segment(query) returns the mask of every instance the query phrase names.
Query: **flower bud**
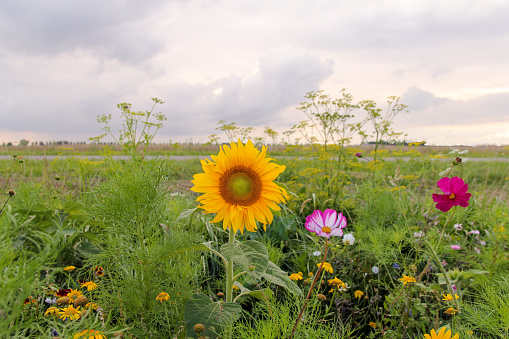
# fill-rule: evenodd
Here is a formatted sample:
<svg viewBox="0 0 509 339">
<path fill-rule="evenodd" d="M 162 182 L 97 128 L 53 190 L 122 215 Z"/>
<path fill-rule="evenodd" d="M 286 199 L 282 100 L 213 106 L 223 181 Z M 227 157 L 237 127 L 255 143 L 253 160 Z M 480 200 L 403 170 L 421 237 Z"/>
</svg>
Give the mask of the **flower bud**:
<svg viewBox="0 0 509 339">
<path fill-rule="evenodd" d="M 460 165 L 462 161 L 462 159 L 458 157 L 456 157 L 453 161 L 453 165 Z"/>
<path fill-rule="evenodd" d="M 8 192 L 9 196 L 12 197 L 16 194 L 16 193 L 14 189 L 10 189 Z"/>
<path fill-rule="evenodd" d="M 54 179 L 57 181 L 61 180 L 60 179 L 60 176 L 59 175 L 55 175 Z"/>
<path fill-rule="evenodd" d="M 11 155 L 13 156 L 13 159 L 17 159 L 18 157 L 18 155 L 16 154 Z"/>
<path fill-rule="evenodd" d="M 317 297 L 317 299 L 321 301 L 325 301 L 326 300 L 326 296 L 322 294 L 318 294 Z"/>
<path fill-rule="evenodd" d="M 363 157 L 362 153 L 358 152 L 354 154 L 356 155 L 355 156 L 359 158 L 363 158 Z"/>
<path fill-rule="evenodd" d="M 202 324 L 197 324 L 193 326 L 193 330 L 198 333 L 201 333 L 205 331 L 205 326 Z"/>
<path fill-rule="evenodd" d="M 224 297 L 224 293 L 223 292 L 219 292 L 218 294 L 217 292 L 217 297 L 222 298 Z"/>
<path fill-rule="evenodd" d="M 248 268 L 249 271 L 254 271 L 255 270 L 255 266 L 254 265 L 250 265 Z"/>
</svg>

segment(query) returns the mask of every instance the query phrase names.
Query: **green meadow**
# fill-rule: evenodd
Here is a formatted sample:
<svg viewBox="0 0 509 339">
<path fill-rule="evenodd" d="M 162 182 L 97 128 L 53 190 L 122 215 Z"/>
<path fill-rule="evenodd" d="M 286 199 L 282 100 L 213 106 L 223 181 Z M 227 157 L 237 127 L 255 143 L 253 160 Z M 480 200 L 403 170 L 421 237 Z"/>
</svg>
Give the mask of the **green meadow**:
<svg viewBox="0 0 509 339">
<path fill-rule="evenodd" d="M 112 147 L 100 148 L 101 160 L 89 160 L 85 151 L 64 158 L 36 160 L 26 159 L 30 148 L 13 156 L 12 149 L 3 148 L 13 159 L 0 161 L 0 272 L 0 338 L 424 338 L 505 338 L 509 338 L 509 167 L 503 159 L 508 149 L 484 150 L 476 155 L 484 161 L 467 161 L 477 151 L 419 145 L 389 146 L 381 140 L 389 140 L 393 132 L 379 124 L 375 146 L 351 146 L 349 136 L 269 147 L 267 157 L 285 169 L 273 181 L 288 195 L 276 206 L 269 204 L 272 220 L 256 221 L 257 230 L 238 232 L 223 228 L 223 221 L 213 223 L 216 213 L 205 213 L 199 193 L 191 191 L 193 176 L 211 167 L 198 159 L 172 160 L 167 154 L 154 152 L 155 158 L 145 158 L 150 140 L 139 136 L 127 106 L 120 106 L 126 120 L 126 136 L 116 152 L 128 155 L 127 160 L 115 160 Z M 324 237 L 306 228 L 307 218 L 315 211 L 333 210 L 345 217 L 346 225 L 341 236 Z M 437 185 L 441 178 L 460 178 L 465 183 L 446 192 Z M 194 154 L 218 155 L 219 146 L 212 144 L 203 150 Z M 433 195 L 440 195 L 448 208 L 438 207 Z M 319 120 L 330 126 L 332 117 L 310 115 Z M 246 142 L 234 127 L 231 139 Z M 346 114 L 338 114 L 335 121 L 347 122 Z M 372 121 L 393 121 L 373 114 Z M 461 198 L 469 203 L 449 205 Z"/>
</svg>

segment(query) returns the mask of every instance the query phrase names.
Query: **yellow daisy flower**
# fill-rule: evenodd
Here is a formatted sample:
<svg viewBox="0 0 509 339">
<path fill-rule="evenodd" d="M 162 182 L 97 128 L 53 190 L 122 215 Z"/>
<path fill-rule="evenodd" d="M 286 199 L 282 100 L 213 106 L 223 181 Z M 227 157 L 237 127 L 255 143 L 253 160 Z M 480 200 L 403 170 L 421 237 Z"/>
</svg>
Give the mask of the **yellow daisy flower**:
<svg viewBox="0 0 509 339">
<path fill-rule="evenodd" d="M 439 330 L 438 335 L 433 328 L 430 333 L 431 334 L 424 334 L 424 336 L 426 339 L 459 339 L 459 334 L 454 335 L 452 338 L 451 337 L 452 334 L 450 329 L 446 333 L 446 329 L 448 328 L 444 327 L 443 328 Z"/>
<path fill-rule="evenodd" d="M 59 313 L 61 319 L 65 320 L 68 318 L 71 320 L 76 320 L 80 318 L 81 311 L 78 309 L 80 308 L 79 306 L 75 309 L 72 304 L 65 308 L 61 309 Z"/>
<path fill-rule="evenodd" d="M 240 288 L 238 286 L 234 285 L 232 286 L 234 290 L 238 290 Z"/>
<path fill-rule="evenodd" d="M 106 339 L 106 337 L 103 333 L 102 331 L 98 331 L 91 329 L 87 330 L 85 330 L 81 331 L 74 335 L 73 339 Z"/>
<path fill-rule="evenodd" d="M 56 315 L 58 314 L 60 310 L 56 307 L 50 307 L 45 311 L 44 316 L 52 315 Z"/>
<path fill-rule="evenodd" d="M 336 277 L 333 279 L 328 280 L 329 285 L 333 285 L 335 287 L 340 287 L 344 288 L 346 287 L 345 283 L 341 281 L 341 280 Z"/>
<path fill-rule="evenodd" d="M 368 325 L 374 329 L 378 326 L 377 325 L 375 322 L 369 322 L 369 324 Z"/>
<path fill-rule="evenodd" d="M 413 277 L 408 276 L 404 275 L 403 274 L 403 278 L 398 279 L 403 282 L 404 286 L 405 285 L 408 283 L 415 283 L 416 281 L 417 280 Z"/>
<path fill-rule="evenodd" d="M 98 285 L 91 281 L 92 282 L 86 282 L 81 284 L 81 288 L 86 287 L 88 291 L 94 290 L 94 289 L 98 288 Z"/>
<path fill-rule="evenodd" d="M 328 272 L 332 274 L 333 274 L 333 269 L 329 263 L 325 262 L 324 262 L 323 266 L 323 270 Z M 320 267 L 321 265 L 321 263 L 318 263 L 317 266 Z"/>
<path fill-rule="evenodd" d="M 86 309 L 92 308 L 90 309 L 97 310 L 99 306 L 99 305 L 93 302 L 88 302 L 85 306 Z"/>
<path fill-rule="evenodd" d="M 161 292 L 156 298 L 156 300 L 161 302 L 166 301 L 168 301 L 170 299 L 169 295 L 165 292 Z"/>
<path fill-rule="evenodd" d="M 68 266 L 63 268 L 64 271 L 69 271 L 67 272 L 72 271 L 77 267 L 73 266 Z"/>
<path fill-rule="evenodd" d="M 450 301 L 454 300 L 452 295 L 450 294 L 443 294 L 443 297 L 445 297 L 441 300 Z M 455 298 L 457 299 L 460 297 L 456 294 L 455 293 Z"/>
<path fill-rule="evenodd" d="M 82 292 L 77 290 L 72 289 L 71 292 L 67 293 L 67 297 L 69 298 L 69 303 L 73 303 L 78 297 L 82 296 Z"/>
<path fill-rule="evenodd" d="M 291 274 L 289 277 L 290 279 L 294 281 L 301 280 L 303 279 L 302 275 L 301 275 L 297 273 L 293 273 L 295 274 Z"/>
<path fill-rule="evenodd" d="M 456 309 L 449 307 L 451 308 L 449 308 L 445 311 L 443 312 L 445 313 L 453 316 L 454 315 L 458 312 Z"/>
<path fill-rule="evenodd" d="M 358 290 L 354 292 L 354 297 L 360 299 L 364 294 L 362 291 Z"/>
<path fill-rule="evenodd" d="M 213 223 L 223 221 L 223 229 L 240 230 L 242 234 L 245 228 L 249 231 L 253 232 L 257 230 L 256 221 L 265 225 L 273 222 L 272 210 L 279 211 L 280 207 L 276 204 L 285 201 L 288 197 L 287 192 L 273 182 L 285 169 L 285 166 L 270 163 L 273 159 L 266 157 L 266 146 L 262 148 L 261 152 L 256 149 L 250 140 L 245 146 L 239 139 L 238 143 L 232 143 L 228 146 L 223 146 L 217 156 L 212 155 L 212 161 L 206 159 L 201 161 L 204 173 L 194 175 L 192 191 L 204 194 L 196 199 L 203 205 L 199 206 L 208 213 L 216 213 Z"/>
</svg>

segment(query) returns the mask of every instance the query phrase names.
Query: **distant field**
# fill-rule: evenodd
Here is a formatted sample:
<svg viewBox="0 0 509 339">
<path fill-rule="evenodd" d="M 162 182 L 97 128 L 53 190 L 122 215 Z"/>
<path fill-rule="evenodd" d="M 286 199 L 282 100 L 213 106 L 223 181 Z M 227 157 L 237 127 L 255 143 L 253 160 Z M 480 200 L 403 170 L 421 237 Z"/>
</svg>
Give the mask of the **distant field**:
<svg viewBox="0 0 509 339">
<path fill-rule="evenodd" d="M 446 155 L 455 150 L 460 153 L 466 152 L 458 155 L 466 157 L 509 157 L 509 146 L 411 146 L 397 146 L 387 145 L 380 148 L 387 150 L 391 156 L 397 156 L 399 152 L 404 153 L 412 150 L 416 150 L 425 155 L 435 155 L 439 154 Z M 22 155 L 100 155 L 104 153 L 104 147 L 110 148 L 114 154 L 122 154 L 122 147 L 115 145 L 89 145 L 34 146 L 4 146 L 0 147 L 0 155 L 11 155 L 15 154 Z M 177 144 L 169 145 L 159 144 L 149 145 L 147 155 L 207 155 L 217 153 L 219 145 L 193 144 L 195 145 Z M 289 145 L 291 146 L 280 145 L 276 146 L 268 145 L 268 152 L 272 155 L 303 155 L 313 153 L 313 148 L 309 145 Z M 374 145 L 350 146 L 351 149 L 357 149 L 368 153 L 375 149 Z"/>
</svg>

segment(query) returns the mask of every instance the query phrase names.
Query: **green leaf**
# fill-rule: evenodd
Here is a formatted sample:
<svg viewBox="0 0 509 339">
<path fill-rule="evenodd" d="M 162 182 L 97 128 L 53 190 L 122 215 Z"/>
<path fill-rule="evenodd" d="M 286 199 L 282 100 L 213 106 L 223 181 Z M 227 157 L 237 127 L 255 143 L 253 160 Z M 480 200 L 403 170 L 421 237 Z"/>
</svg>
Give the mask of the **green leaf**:
<svg viewBox="0 0 509 339">
<path fill-rule="evenodd" d="M 216 339 L 226 327 L 233 323 L 238 317 L 242 309 L 241 306 L 235 303 L 214 302 L 207 296 L 203 294 L 194 294 L 186 303 L 184 311 L 185 320 L 187 332 L 187 337 L 197 338 L 196 332 L 192 328 L 197 324 L 201 324 L 205 326 L 205 331 L 201 334 L 212 339 Z"/>
<path fill-rule="evenodd" d="M 186 218 L 190 216 L 199 209 L 197 206 L 196 208 L 190 209 L 184 209 L 181 213 L 177 218 L 176 221 L 178 221 Z"/>
<path fill-rule="evenodd" d="M 290 280 L 288 274 L 280 269 L 280 268 L 273 263 L 269 261 L 266 272 L 261 275 L 270 282 L 285 288 L 294 294 L 299 295 L 297 296 L 302 296 L 303 294 L 301 290 L 294 282 Z"/>
<path fill-rule="evenodd" d="M 251 296 L 260 300 L 265 301 L 266 301 L 266 297 L 268 299 L 272 298 L 273 292 L 270 288 L 265 288 L 267 289 L 251 291 L 247 290 L 247 292 L 243 292 L 237 296 L 235 299 L 236 300 L 244 296 Z"/>
<path fill-rule="evenodd" d="M 228 243 L 221 246 L 220 252 L 227 260 L 231 260 L 235 263 L 241 266 L 244 270 L 248 271 L 248 276 L 253 276 L 258 279 L 262 277 L 263 274 L 267 269 L 269 261 L 268 252 L 265 246 L 260 242 L 252 240 L 249 240 L 243 243 Z"/>
</svg>

